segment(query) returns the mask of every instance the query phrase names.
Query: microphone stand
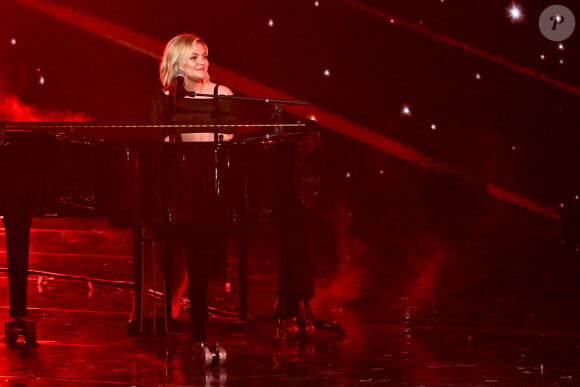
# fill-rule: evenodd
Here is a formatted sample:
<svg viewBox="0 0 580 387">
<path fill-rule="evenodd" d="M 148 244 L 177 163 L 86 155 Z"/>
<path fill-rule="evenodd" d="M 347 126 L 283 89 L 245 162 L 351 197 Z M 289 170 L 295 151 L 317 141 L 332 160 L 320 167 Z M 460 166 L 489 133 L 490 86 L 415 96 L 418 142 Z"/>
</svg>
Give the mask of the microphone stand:
<svg viewBox="0 0 580 387">
<path fill-rule="evenodd" d="M 274 104 L 274 110 L 270 119 L 273 122 L 279 124 L 281 123 L 281 118 L 283 109 L 282 108 L 283 105 L 307 105 L 311 103 L 307 101 L 293 100 L 276 99 L 268 98 L 259 98 L 249 97 L 234 95 L 220 95 L 208 94 L 193 92 L 186 92 L 184 96 L 197 97 L 207 97 L 217 99 L 225 99 L 240 100 L 260 102 L 267 104 Z M 275 131 L 276 134 L 281 134 L 284 132 L 280 126 L 276 126 Z"/>
</svg>

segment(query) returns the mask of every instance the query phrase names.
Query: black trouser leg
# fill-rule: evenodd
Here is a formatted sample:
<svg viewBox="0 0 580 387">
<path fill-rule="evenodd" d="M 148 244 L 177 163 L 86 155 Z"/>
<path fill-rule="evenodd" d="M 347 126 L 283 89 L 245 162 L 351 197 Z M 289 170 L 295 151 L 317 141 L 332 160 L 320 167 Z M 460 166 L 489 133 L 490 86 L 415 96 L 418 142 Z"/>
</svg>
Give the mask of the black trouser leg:
<svg viewBox="0 0 580 387">
<path fill-rule="evenodd" d="M 161 267 L 163 272 L 164 280 L 165 313 L 166 318 L 168 319 L 172 317 L 173 307 L 173 270 L 174 263 L 173 254 L 176 252 L 169 241 L 165 240 L 162 242 L 161 259 Z"/>
<path fill-rule="evenodd" d="M 209 293 L 208 288 L 208 272 L 209 264 L 208 259 L 211 255 L 207 253 L 211 246 L 212 241 L 209 236 L 206 238 L 199 236 L 193 241 L 186 241 L 185 245 L 187 253 L 188 279 L 188 285 L 190 304 L 190 308 L 191 342 L 205 342 L 207 338 L 208 310 L 208 297 Z"/>
<path fill-rule="evenodd" d="M 9 313 L 11 317 L 23 317 L 27 315 L 27 290 L 29 251 L 30 230 L 32 217 L 28 215 L 6 215 L 3 219 L 6 232 L 6 244 L 9 282 L 10 302 L 10 309 Z"/>
</svg>

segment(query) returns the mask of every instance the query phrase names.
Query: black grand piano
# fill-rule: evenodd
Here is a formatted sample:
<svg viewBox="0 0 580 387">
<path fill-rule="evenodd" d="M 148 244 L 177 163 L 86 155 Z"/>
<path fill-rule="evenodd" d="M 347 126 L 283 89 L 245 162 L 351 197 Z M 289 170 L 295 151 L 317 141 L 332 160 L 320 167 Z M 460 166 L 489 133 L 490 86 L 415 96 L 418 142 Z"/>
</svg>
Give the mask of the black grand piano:
<svg viewBox="0 0 580 387">
<path fill-rule="evenodd" d="M 34 323 L 24 319 L 27 314 L 27 284 L 29 235 L 32 217 L 48 216 L 72 217 L 82 212 L 106 217 L 111 226 L 132 228 L 134 237 L 135 289 L 137 318 L 143 330 L 143 287 L 142 247 L 146 238 L 169 232 L 193 231 L 203 236 L 229 229 L 233 226 L 239 234 L 240 272 L 240 318 L 246 319 L 246 289 L 247 265 L 245 224 L 248 214 L 248 161 L 267 148 L 269 157 L 274 157 L 282 183 L 279 189 L 293 196 L 295 192 L 295 165 L 296 143 L 312 130 L 311 125 L 303 123 L 196 125 L 109 124 L 70 122 L 0 122 L 0 211 L 5 225 L 9 275 L 11 321 L 6 323 L 6 335 L 8 342 L 16 341 L 18 335 L 23 335 L 27 342 L 35 343 L 36 334 Z M 200 343 L 206 342 L 207 316 L 207 263 L 197 261 L 189 264 L 190 285 L 191 303 L 191 342 Z M 200 142 L 178 141 L 182 133 L 212 133 L 211 140 Z M 233 139 L 225 141 L 223 135 L 234 134 Z M 293 199 L 288 197 L 282 200 L 290 203 Z"/>
</svg>

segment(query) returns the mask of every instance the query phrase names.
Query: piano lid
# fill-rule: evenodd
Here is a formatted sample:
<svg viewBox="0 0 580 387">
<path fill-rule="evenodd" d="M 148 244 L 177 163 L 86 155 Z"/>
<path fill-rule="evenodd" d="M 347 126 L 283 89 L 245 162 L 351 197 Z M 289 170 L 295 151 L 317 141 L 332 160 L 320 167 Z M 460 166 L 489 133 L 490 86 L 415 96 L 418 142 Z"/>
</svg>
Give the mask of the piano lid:
<svg viewBox="0 0 580 387">
<path fill-rule="evenodd" d="M 2 122 L 2 130 L 8 136 L 12 133 L 43 133 L 73 140 L 82 140 L 133 143 L 148 142 L 163 142 L 166 137 L 183 133 L 200 133 L 205 132 L 234 134 L 234 139 L 242 141 L 260 138 L 270 138 L 280 136 L 290 136 L 302 134 L 310 129 L 307 124 L 302 122 L 290 123 L 224 124 L 196 124 L 192 123 L 168 124 L 124 123 L 71 122 Z"/>
</svg>

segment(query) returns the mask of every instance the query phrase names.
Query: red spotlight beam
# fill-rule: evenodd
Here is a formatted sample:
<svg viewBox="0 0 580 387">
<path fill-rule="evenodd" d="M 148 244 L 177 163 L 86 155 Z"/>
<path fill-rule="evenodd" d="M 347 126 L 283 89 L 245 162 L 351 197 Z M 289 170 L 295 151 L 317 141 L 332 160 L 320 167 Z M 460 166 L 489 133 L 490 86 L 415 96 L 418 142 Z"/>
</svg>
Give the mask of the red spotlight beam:
<svg viewBox="0 0 580 387">
<path fill-rule="evenodd" d="M 121 26 L 43 0 L 16 0 L 21 3 L 88 32 L 102 37 L 133 50 L 158 60 L 163 50 L 165 43 Z M 290 105 L 286 108 L 290 112 L 306 119 L 316 118 L 316 122 L 325 127 L 363 143 L 420 166 L 429 168 L 435 171 L 444 165 L 404 144 L 397 142 L 369 129 L 354 123 L 338 115 L 313 106 Z M 226 69 L 212 62 L 212 74 L 226 83 L 234 89 L 253 97 L 266 97 L 274 99 L 297 99 L 280 91 Z M 520 206 L 549 218 L 559 218 L 557 211 L 544 207 L 516 194 L 488 184 L 487 192 L 499 198 Z M 463 170 L 458 173 L 464 176 Z M 351 3 L 345 0 L 339 0 L 347 3 Z M 374 11 L 380 15 L 385 15 Z"/>
<path fill-rule="evenodd" d="M 16 0 L 21 3 L 43 12 L 53 17 L 133 50 L 144 54 L 159 61 L 165 43 L 121 26 L 43 0 Z M 286 110 L 301 117 L 308 119 L 315 117 L 317 122 L 338 132 L 364 143 L 385 151 L 405 160 L 425 166 L 424 162 L 433 160 L 407 146 L 387 138 L 373 131 L 353 123 L 335 114 L 325 111 L 313 106 L 289 105 Z M 212 74 L 216 79 L 227 80 L 227 84 L 233 88 L 253 97 L 262 97 L 267 96 L 272 99 L 295 100 L 296 98 L 258 82 L 226 69 L 212 62 Z"/>
</svg>

